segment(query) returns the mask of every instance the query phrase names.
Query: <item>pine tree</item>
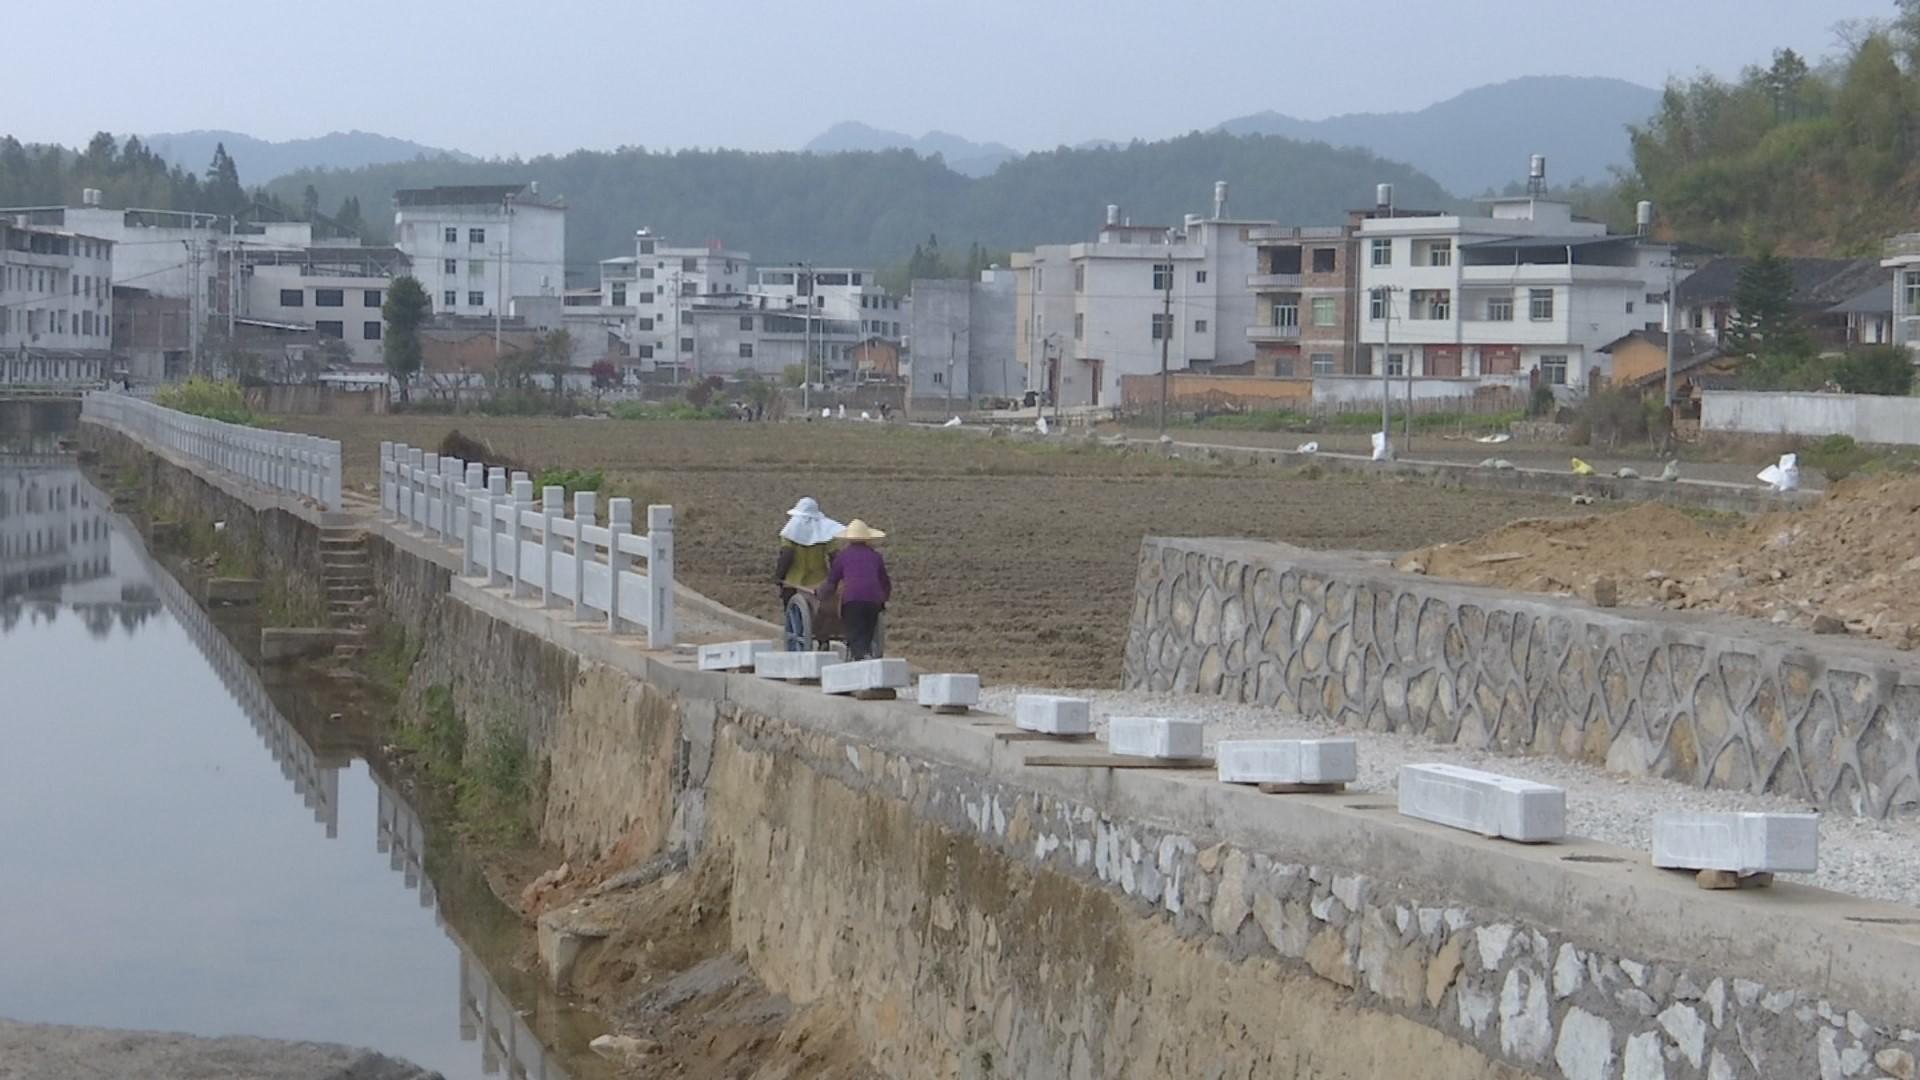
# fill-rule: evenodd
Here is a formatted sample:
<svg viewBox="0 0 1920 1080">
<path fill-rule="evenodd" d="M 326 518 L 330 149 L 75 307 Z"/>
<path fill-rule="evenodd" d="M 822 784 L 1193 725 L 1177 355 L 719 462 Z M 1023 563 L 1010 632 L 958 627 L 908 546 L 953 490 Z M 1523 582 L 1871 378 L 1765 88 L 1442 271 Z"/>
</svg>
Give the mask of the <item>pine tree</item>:
<svg viewBox="0 0 1920 1080">
<path fill-rule="evenodd" d="M 409 401 L 410 382 L 422 367 L 422 351 L 419 335 L 419 328 L 431 314 L 431 304 L 424 289 L 415 277 L 407 275 L 395 278 L 388 290 L 382 309 L 385 325 L 382 341 L 384 363 L 389 373 L 399 382 L 402 402 Z"/>
<path fill-rule="evenodd" d="M 218 213 L 235 213 L 246 205 L 247 199 L 238 177 L 236 164 L 224 149 L 224 143 L 217 143 L 214 156 L 208 168 L 204 193 L 209 209 Z"/>
<path fill-rule="evenodd" d="M 1726 333 L 1726 347 L 1734 354 L 1766 359 L 1800 359 L 1812 351 L 1808 335 L 1792 309 L 1792 268 L 1787 261 L 1769 252 L 1753 259 L 1741 269 L 1736 279 L 1733 301 L 1735 309 Z"/>
</svg>

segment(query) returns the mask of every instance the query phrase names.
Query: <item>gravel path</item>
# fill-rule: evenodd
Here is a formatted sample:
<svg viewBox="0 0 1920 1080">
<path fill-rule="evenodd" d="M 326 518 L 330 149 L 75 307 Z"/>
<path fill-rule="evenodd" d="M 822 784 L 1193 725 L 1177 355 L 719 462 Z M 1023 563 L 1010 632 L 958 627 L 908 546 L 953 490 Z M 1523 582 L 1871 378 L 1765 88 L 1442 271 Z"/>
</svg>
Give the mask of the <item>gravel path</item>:
<svg viewBox="0 0 1920 1080">
<path fill-rule="evenodd" d="M 1654 813 L 1678 811 L 1809 811 L 1809 806 L 1776 796 L 1698 789 L 1663 780 L 1620 776 L 1592 766 L 1551 758 L 1509 756 L 1435 743 L 1417 736 L 1338 728 L 1308 721 L 1282 711 L 1201 698 L 1142 692 L 996 686 L 982 689 L 981 709 L 1011 716 L 1015 694 L 1026 692 L 1068 694 L 1091 699 L 1096 726 L 1103 732 L 1109 715 L 1148 715 L 1206 720 L 1208 748 L 1221 738 L 1352 736 L 1360 741 L 1359 780 L 1350 791 L 1393 793 L 1399 766 L 1412 763 L 1441 762 L 1470 766 L 1559 786 L 1567 791 L 1568 832 L 1635 850 L 1648 851 Z M 1821 815 L 1819 873 L 1792 877 L 1834 892 L 1910 905 L 1920 896 L 1920 815 L 1881 822 L 1833 813 Z"/>
</svg>

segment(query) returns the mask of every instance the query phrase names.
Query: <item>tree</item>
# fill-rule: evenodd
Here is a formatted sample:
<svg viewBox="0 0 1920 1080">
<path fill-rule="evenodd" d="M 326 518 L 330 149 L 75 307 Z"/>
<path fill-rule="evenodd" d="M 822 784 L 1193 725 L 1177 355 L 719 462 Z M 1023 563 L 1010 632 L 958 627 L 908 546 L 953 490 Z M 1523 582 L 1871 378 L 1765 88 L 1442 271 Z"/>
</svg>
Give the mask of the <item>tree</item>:
<svg viewBox="0 0 1920 1080">
<path fill-rule="evenodd" d="M 335 224 L 341 232 L 350 237 L 364 236 L 365 227 L 359 199 L 353 195 L 342 200 L 338 210 L 334 216 Z"/>
<path fill-rule="evenodd" d="M 246 194 L 240 183 L 235 162 L 226 152 L 223 143 L 217 143 L 215 153 L 207 172 L 205 195 L 210 209 L 219 213 L 232 214 L 243 208 L 247 202 Z"/>
<path fill-rule="evenodd" d="M 1910 394 L 1913 386 L 1914 372 L 1906 350 L 1891 345 L 1851 350 L 1834 364 L 1833 379 L 1845 393 L 1903 396 Z"/>
<path fill-rule="evenodd" d="M 1807 335 L 1792 309 L 1792 268 L 1787 261 L 1769 252 L 1752 259 L 1740 270 L 1736 280 L 1733 299 L 1735 310 L 1727 330 L 1725 342 L 1729 352 L 1750 357 L 1764 356 L 1768 358 L 1803 357 L 1812 351 Z"/>
<path fill-rule="evenodd" d="M 319 215 L 320 197 L 318 191 L 314 185 L 310 183 L 304 187 L 302 194 L 302 213 L 306 220 L 310 222 L 316 220 Z"/>
<path fill-rule="evenodd" d="M 410 382 L 422 367 L 422 352 L 419 334 L 420 327 L 431 314 L 431 304 L 424 289 L 415 277 L 407 275 L 395 278 L 388 289 L 382 312 L 385 323 L 382 345 L 384 362 L 389 373 L 399 382 L 402 402 L 410 401 Z"/>
<path fill-rule="evenodd" d="M 612 361 L 603 358 L 593 362 L 589 369 L 593 387 L 596 391 L 603 392 L 618 385 L 619 381 L 619 370 Z"/>
</svg>

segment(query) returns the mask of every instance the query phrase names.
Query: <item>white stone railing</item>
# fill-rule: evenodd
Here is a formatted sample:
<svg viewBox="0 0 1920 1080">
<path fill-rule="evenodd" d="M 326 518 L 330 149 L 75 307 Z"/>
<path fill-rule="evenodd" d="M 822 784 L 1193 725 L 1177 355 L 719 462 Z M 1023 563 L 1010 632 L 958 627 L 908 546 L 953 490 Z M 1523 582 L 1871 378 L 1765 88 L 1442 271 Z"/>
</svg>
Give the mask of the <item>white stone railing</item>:
<svg viewBox="0 0 1920 1080">
<path fill-rule="evenodd" d="M 342 474 L 340 442 L 298 433 L 270 431 L 199 417 L 113 391 L 96 391 L 83 398 L 82 420 L 113 429 L 150 449 L 165 451 L 238 478 L 279 495 L 310 501 L 323 509 L 340 509 Z"/>
<path fill-rule="evenodd" d="M 645 630 L 649 649 L 671 648 L 675 640 L 673 536 L 673 509 L 665 504 L 647 507 L 646 533 L 634 533 L 630 498 L 609 499 L 605 525 L 597 521 L 597 494 L 577 491 L 568 517 L 564 487 L 545 486 L 537 503 L 527 474 L 441 456 L 402 444 L 382 442 L 380 452 L 382 516 L 435 540 L 460 547 L 462 576 L 485 578 L 488 585 L 507 589 L 514 598 L 538 594 L 545 608 L 571 606 L 576 621 L 604 619 L 610 633 L 619 634 L 634 626 Z M 645 573 L 634 571 L 634 559 L 645 560 Z"/>
</svg>

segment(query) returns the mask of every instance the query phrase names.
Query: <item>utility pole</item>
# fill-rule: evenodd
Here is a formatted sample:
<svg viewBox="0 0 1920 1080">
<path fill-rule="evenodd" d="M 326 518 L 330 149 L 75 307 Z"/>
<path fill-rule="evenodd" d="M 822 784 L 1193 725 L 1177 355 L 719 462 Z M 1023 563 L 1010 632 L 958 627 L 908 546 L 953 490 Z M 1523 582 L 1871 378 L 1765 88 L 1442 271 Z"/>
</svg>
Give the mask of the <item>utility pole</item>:
<svg viewBox="0 0 1920 1080">
<path fill-rule="evenodd" d="M 797 299 L 804 301 L 803 318 L 803 410 L 810 415 L 810 390 L 813 372 L 812 365 L 812 352 L 811 285 L 810 274 L 807 264 L 801 264 L 801 269 L 797 279 Z"/>
<path fill-rule="evenodd" d="M 1391 286 L 1378 286 L 1372 292 L 1372 297 L 1380 300 L 1383 313 L 1383 346 L 1379 365 L 1382 389 L 1382 422 L 1381 433 L 1383 444 L 1391 457 L 1390 440 L 1390 384 L 1388 372 L 1387 356 L 1390 350 L 1391 318 Z"/>
<path fill-rule="evenodd" d="M 502 313 L 504 298 L 505 254 L 501 244 L 496 244 L 492 250 L 496 266 L 496 287 L 494 299 L 494 354 L 497 368 L 502 349 Z"/>
<path fill-rule="evenodd" d="M 1164 433 L 1167 427 L 1169 390 L 1169 355 L 1173 326 L 1171 318 L 1172 288 L 1175 264 L 1169 263 L 1163 290 L 1162 346 L 1161 351 L 1160 379 L 1159 430 Z"/>
<path fill-rule="evenodd" d="M 952 410 L 954 354 L 957 338 L 957 332 L 949 330 L 949 348 L 946 359 L 945 389 L 946 393 L 946 410 L 949 416 L 954 415 Z"/>
</svg>

